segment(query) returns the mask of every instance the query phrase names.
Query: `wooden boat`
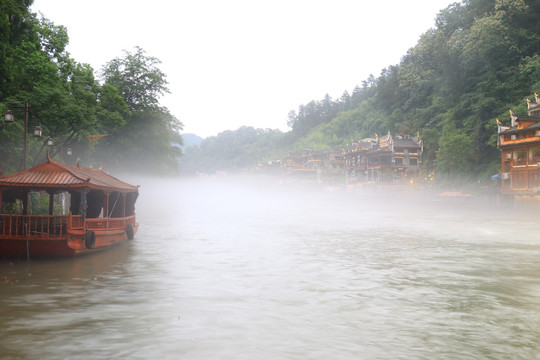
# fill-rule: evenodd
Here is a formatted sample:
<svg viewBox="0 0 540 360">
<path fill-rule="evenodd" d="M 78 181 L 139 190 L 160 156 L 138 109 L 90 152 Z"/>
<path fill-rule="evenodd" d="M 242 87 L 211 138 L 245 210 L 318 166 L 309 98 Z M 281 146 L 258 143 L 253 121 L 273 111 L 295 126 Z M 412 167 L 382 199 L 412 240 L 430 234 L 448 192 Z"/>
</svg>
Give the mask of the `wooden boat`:
<svg viewBox="0 0 540 360">
<path fill-rule="evenodd" d="M 16 257 L 70 256 L 95 252 L 118 244 L 128 239 L 133 239 L 139 227 L 135 217 L 135 205 L 138 195 L 138 187 L 126 183 L 111 176 L 100 169 L 84 168 L 69 165 L 52 160 L 47 153 L 47 161 L 30 169 L 14 174 L 0 177 L 0 256 Z"/>
</svg>

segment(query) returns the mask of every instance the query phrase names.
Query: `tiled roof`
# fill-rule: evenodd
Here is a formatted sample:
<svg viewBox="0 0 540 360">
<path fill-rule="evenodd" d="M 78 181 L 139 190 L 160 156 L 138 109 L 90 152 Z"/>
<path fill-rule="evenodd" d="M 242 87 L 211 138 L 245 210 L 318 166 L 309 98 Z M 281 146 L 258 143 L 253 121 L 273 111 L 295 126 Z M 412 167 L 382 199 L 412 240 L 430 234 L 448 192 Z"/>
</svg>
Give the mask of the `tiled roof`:
<svg viewBox="0 0 540 360">
<path fill-rule="evenodd" d="M 519 130 L 517 126 L 514 126 L 500 132 L 499 134 L 513 134 L 521 132 L 526 131 L 537 129 L 540 129 L 540 117 L 535 116 L 523 115 L 519 115 L 517 116 L 516 117 L 516 121 L 535 122 L 535 124 L 520 129 Z"/>
<path fill-rule="evenodd" d="M 516 119 L 522 121 L 534 122 L 538 122 L 540 121 L 540 117 L 536 116 L 526 115 L 516 115 Z"/>
<path fill-rule="evenodd" d="M 0 187 L 8 188 L 20 187 L 36 189 L 37 188 L 57 188 L 70 189 L 86 187 L 91 189 L 95 189 L 126 192 L 134 192 L 138 191 L 138 187 L 123 182 L 104 172 L 100 169 L 82 168 L 61 163 L 48 158 L 47 161 L 30 169 L 14 174 L 0 177 Z"/>
</svg>

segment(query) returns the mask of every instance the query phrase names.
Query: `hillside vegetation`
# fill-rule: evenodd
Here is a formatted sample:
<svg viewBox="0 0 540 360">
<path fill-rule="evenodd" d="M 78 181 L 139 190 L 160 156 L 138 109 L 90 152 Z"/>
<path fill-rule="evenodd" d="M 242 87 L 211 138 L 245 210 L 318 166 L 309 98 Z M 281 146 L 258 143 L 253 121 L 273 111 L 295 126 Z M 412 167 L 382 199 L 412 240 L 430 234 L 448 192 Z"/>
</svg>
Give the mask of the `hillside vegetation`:
<svg viewBox="0 0 540 360">
<path fill-rule="evenodd" d="M 125 52 L 123 57 L 112 59 L 97 73 L 88 64 L 76 62 L 65 49 L 69 41 L 66 28 L 30 11 L 32 0 L 0 0 L 0 115 L 10 109 L 16 120 L 12 123 L 0 122 L 0 172 L 11 173 L 23 169 L 24 119 L 28 119 L 28 167 L 45 160 L 45 147 L 57 159 L 73 164 L 80 158 L 82 166 L 99 166 L 102 162 L 107 170 L 115 169 L 163 172 L 171 172 L 177 168 L 182 140 L 180 133 L 182 125 L 159 101 L 160 96 L 168 92 L 166 76 L 159 68 L 160 61 L 139 48 Z M 40 138 L 32 138 L 32 131 L 36 126 L 40 126 L 44 135 Z M 54 145 L 46 145 L 48 137 L 54 141 Z"/>
<path fill-rule="evenodd" d="M 211 171 L 220 168 L 244 168 L 266 159 L 278 158 L 288 151 L 299 151 L 307 148 L 315 150 L 329 149 L 345 145 L 351 141 L 379 134 L 419 133 L 425 145 L 423 164 L 426 171 L 436 171 L 439 177 L 450 176 L 464 176 L 472 180 L 483 179 L 497 172 L 500 165 L 500 153 L 496 147 L 496 118 L 507 124 L 509 120 L 508 110 L 523 114 L 526 110 L 525 100 L 540 91 L 540 0 L 467 0 L 450 5 L 439 12 L 433 28 L 426 31 L 415 46 L 404 54 L 399 64 L 386 67 L 378 77 L 370 76 L 351 92 L 345 91 L 339 99 L 333 99 L 328 96 L 302 105 L 289 113 L 287 122 L 292 131 L 285 133 L 277 131 L 246 128 L 225 132 L 204 141 L 199 148 L 188 149 L 183 160 L 185 170 Z"/>
</svg>

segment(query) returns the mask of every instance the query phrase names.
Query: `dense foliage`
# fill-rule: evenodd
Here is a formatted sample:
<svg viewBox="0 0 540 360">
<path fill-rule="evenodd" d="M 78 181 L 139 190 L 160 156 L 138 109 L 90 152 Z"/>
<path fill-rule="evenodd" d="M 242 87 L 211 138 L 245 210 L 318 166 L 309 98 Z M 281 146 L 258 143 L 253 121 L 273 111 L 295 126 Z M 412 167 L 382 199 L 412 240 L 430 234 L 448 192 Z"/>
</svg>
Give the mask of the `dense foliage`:
<svg viewBox="0 0 540 360">
<path fill-rule="evenodd" d="M 106 166 L 127 169 L 135 165 L 139 168 L 161 171 L 177 168 L 182 139 L 179 132 L 183 126 L 166 108 L 159 106 L 159 96 L 167 92 L 166 76 L 158 68 L 159 60 L 146 55 L 142 49 L 136 48 L 133 53 L 126 52 L 124 57 L 114 59 L 104 66 L 99 83 L 94 70 L 89 65 L 76 62 L 65 49 L 69 41 L 66 28 L 30 12 L 31 0 L 0 0 L 0 112 L 2 116 L 9 107 L 17 120 L 11 124 L 0 122 L 0 166 L 6 174 L 22 169 L 23 157 L 24 100 L 28 102 L 28 167 L 43 160 L 46 139 L 51 137 L 56 145 L 49 148 L 51 154 L 64 161 L 74 163 L 78 157 L 84 166 L 98 166 L 103 162 Z M 34 139 L 31 135 L 33 128 L 39 124 L 43 130 L 43 137 Z M 72 159 L 65 154 L 68 148 L 72 149 Z"/>
<path fill-rule="evenodd" d="M 465 176 L 471 179 L 483 178 L 496 172 L 500 163 L 500 153 L 496 148 L 496 117 L 509 124 L 508 109 L 522 114 L 526 112 L 525 99 L 540 91 L 540 0 L 466 0 L 449 5 L 438 14 L 434 27 L 423 34 L 417 44 L 404 55 L 398 65 L 387 66 L 378 77 L 370 76 L 350 94 L 346 91 L 338 100 L 332 100 L 328 95 L 319 101 L 312 101 L 289 113 L 288 124 L 292 130 L 287 134 L 290 150 L 313 149 L 330 149 L 363 138 L 390 131 L 394 134 L 405 133 L 420 133 L 425 147 L 423 166 L 427 172 L 436 171 L 439 177 Z"/>
</svg>

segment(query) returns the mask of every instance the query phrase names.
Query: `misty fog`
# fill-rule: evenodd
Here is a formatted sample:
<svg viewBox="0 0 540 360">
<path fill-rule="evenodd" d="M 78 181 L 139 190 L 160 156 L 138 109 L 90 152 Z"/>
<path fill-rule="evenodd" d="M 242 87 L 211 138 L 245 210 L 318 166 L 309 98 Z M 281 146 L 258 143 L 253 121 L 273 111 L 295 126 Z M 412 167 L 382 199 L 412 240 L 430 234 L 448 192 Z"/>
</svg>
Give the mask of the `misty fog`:
<svg viewBox="0 0 540 360">
<path fill-rule="evenodd" d="M 183 221 L 192 216 L 200 216 L 208 222 L 201 225 L 210 229 L 218 225 L 212 218 L 227 219 L 226 225 L 245 227 L 256 234 L 260 230 L 255 225 L 262 219 L 266 225 L 274 223 L 276 228 L 291 227 L 308 231 L 322 230 L 347 231 L 353 229 L 360 230 L 387 231 L 391 229 L 404 234 L 421 234 L 448 239 L 462 240 L 491 232 L 501 237 L 510 237 L 517 241 L 526 241 L 529 232 L 525 231 L 517 238 L 515 230 L 507 226 L 508 221 L 519 221 L 521 217 L 534 218 L 534 213 L 520 212 L 503 204 L 496 203 L 494 199 L 444 199 L 437 196 L 442 190 L 425 191 L 394 189 L 382 190 L 366 187 L 331 187 L 321 184 L 289 181 L 285 178 L 258 176 L 237 176 L 189 178 L 136 178 L 135 182 L 141 185 L 140 197 L 137 204 L 138 217 L 160 219 L 165 222 L 170 218 Z"/>
</svg>

